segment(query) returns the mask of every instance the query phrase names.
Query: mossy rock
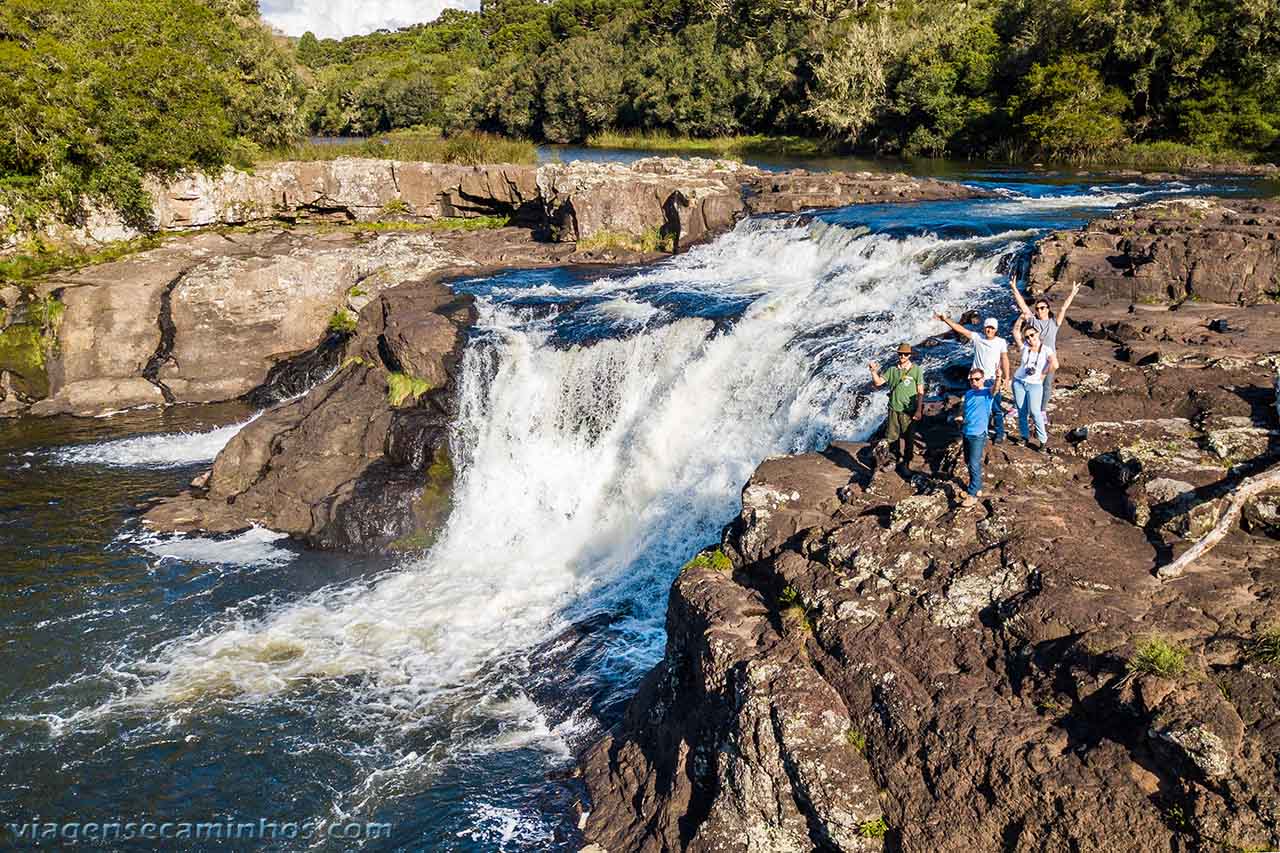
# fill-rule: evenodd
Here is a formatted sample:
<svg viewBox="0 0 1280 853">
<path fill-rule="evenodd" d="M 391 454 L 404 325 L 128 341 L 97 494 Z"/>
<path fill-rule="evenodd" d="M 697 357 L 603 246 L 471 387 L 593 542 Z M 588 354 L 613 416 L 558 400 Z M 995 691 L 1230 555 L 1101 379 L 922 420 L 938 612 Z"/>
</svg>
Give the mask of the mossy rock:
<svg viewBox="0 0 1280 853">
<path fill-rule="evenodd" d="M 46 367 L 46 340 L 41 327 L 23 322 L 0 331 L 0 371 L 6 371 L 11 375 L 14 388 L 25 396 L 33 398 L 43 398 L 49 394 L 49 382 Z"/>
<path fill-rule="evenodd" d="M 437 447 L 426 473 L 426 481 L 414 507 L 415 531 L 393 541 L 389 546 L 390 550 L 398 552 L 410 552 L 425 551 L 433 545 L 448 516 L 452 506 L 452 488 L 455 476 L 455 471 L 446 447 Z"/>
</svg>

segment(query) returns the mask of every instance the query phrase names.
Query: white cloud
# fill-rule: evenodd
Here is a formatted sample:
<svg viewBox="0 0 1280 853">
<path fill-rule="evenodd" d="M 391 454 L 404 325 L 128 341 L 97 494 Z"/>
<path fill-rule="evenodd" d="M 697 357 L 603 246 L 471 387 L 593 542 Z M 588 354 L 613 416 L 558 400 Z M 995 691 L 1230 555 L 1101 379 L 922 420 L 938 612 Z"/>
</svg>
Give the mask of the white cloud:
<svg viewBox="0 0 1280 853">
<path fill-rule="evenodd" d="M 291 36 L 298 36 L 309 30 L 321 38 L 340 38 L 351 35 L 368 33 L 381 28 L 394 29 L 433 20 L 446 8 L 478 8 L 478 0 L 262 0 L 260 8 L 264 19 L 273 26 Z"/>
</svg>

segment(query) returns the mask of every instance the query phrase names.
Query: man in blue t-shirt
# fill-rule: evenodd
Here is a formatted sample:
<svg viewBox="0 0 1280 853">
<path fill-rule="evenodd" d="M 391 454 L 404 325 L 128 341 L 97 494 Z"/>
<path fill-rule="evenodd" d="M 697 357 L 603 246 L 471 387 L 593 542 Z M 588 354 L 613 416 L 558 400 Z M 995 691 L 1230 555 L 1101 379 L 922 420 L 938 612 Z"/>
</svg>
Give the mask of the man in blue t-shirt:
<svg viewBox="0 0 1280 853">
<path fill-rule="evenodd" d="M 962 424 L 962 434 L 970 479 L 967 494 L 960 506 L 965 507 L 975 506 L 981 494 L 983 457 L 987 440 L 987 430 L 994 401 L 991 387 L 987 387 L 985 374 L 981 369 L 973 368 L 969 374 L 969 388 L 962 401 L 962 414 L 957 418 Z"/>
</svg>

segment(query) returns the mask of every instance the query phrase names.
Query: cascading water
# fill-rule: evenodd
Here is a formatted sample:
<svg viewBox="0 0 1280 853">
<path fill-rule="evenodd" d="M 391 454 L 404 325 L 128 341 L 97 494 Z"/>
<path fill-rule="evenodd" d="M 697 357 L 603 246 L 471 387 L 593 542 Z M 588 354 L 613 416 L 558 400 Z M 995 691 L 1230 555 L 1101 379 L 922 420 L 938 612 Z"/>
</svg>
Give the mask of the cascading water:
<svg viewBox="0 0 1280 853">
<path fill-rule="evenodd" d="M 987 303 L 1004 306 L 999 265 L 1041 229 L 1084 215 L 1091 207 L 1068 194 L 1058 206 L 1044 197 L 905 207 L 854 208 L 811 218 L 749 220 L 721 239 L 648 269 L 591 277 L 564 271 L 518 272 L 456 284 L 480 297 L 481 321 L 464 358 L 454 451 L 461 468 L 448 525 L 429 554 L 384 571 L 283 593 L 269 588 L 210 609 L 194 624 L 142 629 L 121 639 L 119 652 L 29 697 L 25 713 L 4 704 L 5 719 L 61 737 L 70 752 L 108 738 L 138 755 L 138 771 L 153 765 L 155 745 L 176 735 L 189 744 L 270 741 L 259 757 L 278 787 L 253 778 L 221 780 L 220 808 L 256 796 L 331 821 L 379 816 L 416 835 L 394 840 L 412 849 L 544 848 L 563 840 L 566 793 L 537 780 L 594 737 L 661 654 L 666 591 L 677 569 L 735 515 L 741 486 L 761 459 L 869 434 L 882 415 L 883 399 L 869 393 L 866 364 L 902 340 L 915 341 L 940 332 L 932 313 Z M 163 465 L 190 458 L 192 442 L 131 439 L 59 452 L 56 464 Z M 241 541 L 265 572 L 283 572 L 292 556 L 261 531 Z M 180 565 L 217 541 L 145 541 L 137 544 Z M 961 356 L 956 346 L 926 350 L 926 368 Z M 1093 210 L 1133 196 L 1113 187 L 1092 197 Z M 39 737 L 23 736 L 16 754 L 41 755 Z M 231 434 L 202 436 L 197 456 Z M 92 776 L 95 759 L 83 756 L 71 765 Z M 180 762 L 185 778 L 201 778 L 195 766 Z"/>
</svg>

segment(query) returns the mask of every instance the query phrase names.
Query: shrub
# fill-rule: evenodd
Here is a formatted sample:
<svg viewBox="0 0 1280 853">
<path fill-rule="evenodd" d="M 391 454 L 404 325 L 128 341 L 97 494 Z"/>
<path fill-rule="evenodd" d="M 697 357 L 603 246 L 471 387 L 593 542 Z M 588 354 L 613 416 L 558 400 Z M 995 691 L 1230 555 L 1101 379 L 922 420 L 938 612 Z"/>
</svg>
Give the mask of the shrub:
<svg viewBox="0 0 1280 853">
<path fill-rule="evenodd" d="M 858 832 L 861 837 L 868 839 L 879 839 L 884 837 L 888 831 L 888 825 L 882 816 L 875 819 L 862 822 L 859 826 Z"/>
<path fill-rule="evenodd" d="M 1119 116 L 1127 104 L 1121 91 L 1105 84 L 1099 72 L 1082 57 L 1068 55 L 1049 65 L 1034 65 L 1023 82 L 1021 94 L 1010 101 L 1013 109 L 1022 116 L 1022 124 L 1032 142 L 1050 159 L 1082 160 L 1097 156 L 1118 146 L 1125 139 L 1125 127 Z"/>
<path fill-rule="evenodd" d="M 658 251 L 669 252 L 673 250 L 674 242 L 673 238 L 663 234 L 659 228 L 652 228 L 639 235 L 633 235 L 621 232 L 602 230 L 577 241 L 576 247 L 580 251 L 619 250 L 623 251 L 652 252 Z"/>
<path fill-rule="evenodd" d="M 1159 637 L 1152 637 L 1137 644 L 1134 655 L 1128 662 L 1127 668 L 1130 674 L 1150 674 L 1165 678 L 1173 678 L 1184 673 L 1188 651 Z"/>
<path fill-rule="evenodd" d="M 357 318 L 354 313 L 344 308 L 337 308 L 333 313 L 327 325 L 328 331 L 334 333 L 344 335 L 349 335 L 354 334 L 357 326 Z"/>
<path fill-rule="evenodd" d="M 852 729 L 846 733 L 846 738 L 849 744 L 860 752 L 865 751 L 867 741 L 865 734 Z"/>
</svg>

